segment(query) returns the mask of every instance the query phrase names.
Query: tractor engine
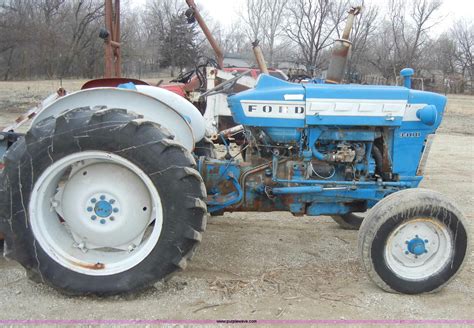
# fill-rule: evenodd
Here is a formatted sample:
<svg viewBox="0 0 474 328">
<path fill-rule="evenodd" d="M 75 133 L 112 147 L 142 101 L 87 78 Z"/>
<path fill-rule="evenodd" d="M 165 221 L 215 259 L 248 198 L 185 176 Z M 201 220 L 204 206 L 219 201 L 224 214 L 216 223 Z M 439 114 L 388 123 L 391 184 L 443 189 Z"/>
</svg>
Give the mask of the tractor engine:
<svg viewBox="0 0 474 328">
<path fill-rule="evenodd" d="M 327 129 L 320 137 L 314 147 L 317 151 L 317 157 L 312 153 L 305 158 L 300 158 L 308 146 L 308 139 L 306 133 L 294 129 L 288 130 L 286 136 L 283 130 L 256 128 L 249 128 L 246 133 L 248 144 L 245 150 L 245 159 L 254 162 L 262 158 L 271 159 L 275 154 L 290 161 L 305 164 L 306 172 L 303 176 L 307 179 L 318 179 L 327 180 L 335 177 L 344 180 L 350 181 L 356 179 L 373 177 L 378 167 L 380 173 L 382 165 L 381 151 L 375 146 L 373 141 L 381 138 L 382 133 L 374 129 L 360 130 L 349 130 L 343 135 L 338 129 Z"/>
<path fill-rule="evenodd" d="M 237 161 L 229 153 L 224 161 L 211 159 L 200 161 L 200 169 L 210 195 L 208 203 L 210 212 L 226 211 L 266 211 L 285 210 L 297 215 L 344 215 L 349 213 L 365 211 L 387 195 L 402 189 L 417 187 L 422 178 L 422 171 L 430 140 L 439 124 L 445 105 L 445 98 L 439 95 L 399 87 L 316 84 L 297 84 L 279 80 L 267 75 L 262 75 L 254 89 L 239 93 L 228 98 L 229 106 L 235 121 L 241 126 L 247 143 L 241 146 L 244 162 Z"/>
</svg>

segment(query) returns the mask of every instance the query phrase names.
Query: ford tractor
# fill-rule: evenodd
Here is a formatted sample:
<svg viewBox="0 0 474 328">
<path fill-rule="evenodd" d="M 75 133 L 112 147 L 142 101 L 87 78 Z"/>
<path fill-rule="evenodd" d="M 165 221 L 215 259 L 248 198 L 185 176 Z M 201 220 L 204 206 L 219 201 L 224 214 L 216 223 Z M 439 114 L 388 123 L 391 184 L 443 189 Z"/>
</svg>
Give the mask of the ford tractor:
<svg viewBox="0 0 474 328">
<path fill-rule="evenodd" d="M 262 73 L 253 89 L 231 94 L 226 99 L 236 126 L 213 136 L 228 148 L 220 159 L 215 154 L 205 120 L 197 108 L 184 98 L 166 89 L 130 82 L 114 87 L 90 87 L 68 94 L 58 94 L 49 98 L 35 111 L 28 130 L 23 134 L 6 131 L 1 134 L 7 150 L 3 157 L 4 167 L 0 177 L 0 233 L 5 236 L 4 255 L 19 262 L 33 280 L 45 283 L 65 293 L 78 295 L 91 294 L 107 295 L 141 290 L 187 266 L 203 236 L 207 215 L 241 211 L 254 212 L 286 211 L 296 216 L 330 216 L 344 228 L 359 229 L 358 251 L 363 266 L 373 282 L 386 291 L 413 294 L 436 291 L 446 285 L 461 269 L 467 255 L 468 235 L 463 214 L 452 201 L 439 193 L 419 188 L 432 140 L 442 120 L 446 104 L 445 96 L 411 89 L 412 68 L 402 70 L 403 86 L 367 86 L 341 84 L 346 56 L 350 47 L 348 28 L 334 47 L 334 56 L 325 83 L 290 83 Z M 229 151 L 230 132 L 243 134 L 245 141 L 240 157 Z M 230 90 L 235 78 L 219 85 L 219 90 Z"/>
</svg>

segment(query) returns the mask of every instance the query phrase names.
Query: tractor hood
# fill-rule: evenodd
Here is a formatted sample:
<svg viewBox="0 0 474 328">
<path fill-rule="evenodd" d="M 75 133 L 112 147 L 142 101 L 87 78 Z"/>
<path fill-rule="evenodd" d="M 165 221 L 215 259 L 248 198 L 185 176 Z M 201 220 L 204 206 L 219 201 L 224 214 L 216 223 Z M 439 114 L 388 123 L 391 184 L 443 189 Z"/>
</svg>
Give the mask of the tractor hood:
<svg viewBox="0 0 474 328">
<path fill-rule="evenodd" d="M 283 81 L 268 75 L 261 75 L 254 89 L 248 90 L 229 97 L 229 104 L 235 121 L 243 125 L 261 127 L 301 128 L 312 125 L 361 126 L 400 126 L 405 121 L 422 123 L 426 128 L 433 129 L 439 126 L 446 102 L 446 97 L 434 93 L 412 90 L 405 87 L 325 84 L 300 84 Z M 421 108 L 425 111 L 420 114 Z M 433 106 L 425 109 L 429 105 Z"/>
</svg>

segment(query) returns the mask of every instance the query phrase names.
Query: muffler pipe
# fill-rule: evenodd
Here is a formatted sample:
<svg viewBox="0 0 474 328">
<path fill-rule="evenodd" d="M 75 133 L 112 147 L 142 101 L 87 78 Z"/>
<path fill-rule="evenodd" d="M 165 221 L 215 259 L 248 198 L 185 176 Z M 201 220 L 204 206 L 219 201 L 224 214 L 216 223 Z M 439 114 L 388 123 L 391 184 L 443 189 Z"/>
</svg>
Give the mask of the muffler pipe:
<svg viewBox="0 0 474 328">
<path fill-rule="evenodd" d="M 262 74 L 269 74 L 268 68 L 266 63 L 264 57 L 263 53 L 259 44 L 259 40 L 255 40 L 252 44 L 253 48 L 253 50 L 258 66 Z"/>
<path fill-rule="evenodd" d="M 353 7 L 350 9 L 348 18 L 341 39 L 335 40 L 332 51 L 331 61 L 328 70 L 326 79 L 326 83 L 337 84 L 341 83 L 343 79 L 347 62 L 347 60 L 352 44 L 349 40 L 355 17 L 361 12 L 362 8 L 361 5 L 357 7 Z"/>
</svg>

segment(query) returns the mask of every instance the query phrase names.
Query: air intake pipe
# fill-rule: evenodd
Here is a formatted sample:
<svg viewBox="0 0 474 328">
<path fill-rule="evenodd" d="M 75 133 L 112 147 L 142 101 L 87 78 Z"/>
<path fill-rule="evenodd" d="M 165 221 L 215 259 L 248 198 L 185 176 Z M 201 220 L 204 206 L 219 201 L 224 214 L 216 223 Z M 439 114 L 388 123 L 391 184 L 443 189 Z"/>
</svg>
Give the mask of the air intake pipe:
<svg viewBox="0 0 474 328">
<path fill-rule="evenodd" d="M 361 12 L 362 8 L 360 5 L 356 7 L 352 7 L 348 13 L 349 15 L 341 39 L 335 40 L 332 51 L 332 55 L 326 79 L 326 83 L 337 84 L 342 82 L 349 53 L 352 44 L 349 40 L 350 35 L 353 25 L 355 17 Z"/>
</svg>

